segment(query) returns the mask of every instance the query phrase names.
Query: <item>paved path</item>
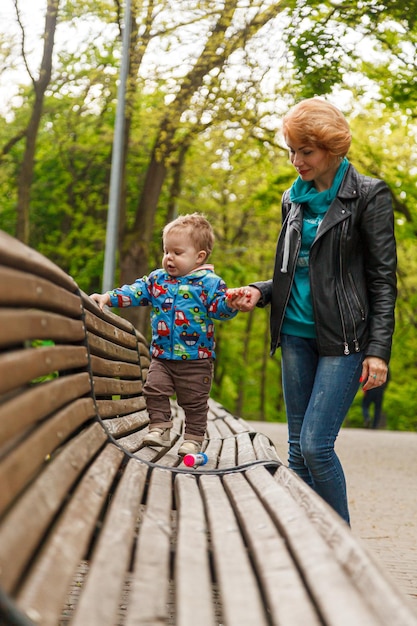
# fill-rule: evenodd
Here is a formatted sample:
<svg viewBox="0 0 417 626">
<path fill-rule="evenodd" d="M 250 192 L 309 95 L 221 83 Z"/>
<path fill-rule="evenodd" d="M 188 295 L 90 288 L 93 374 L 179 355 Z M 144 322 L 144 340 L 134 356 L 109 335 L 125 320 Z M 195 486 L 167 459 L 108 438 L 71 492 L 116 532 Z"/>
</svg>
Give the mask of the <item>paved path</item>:
<svg viewBox="0 0 417 626">
<path fill-rule="evenodd" d="M 346 428 L 341 430 L 336 447 L 346 474 L 351 518 L 352 532 L 362 541 L 395 583 L 411 600 L 411 604 L 417 616 L 417 433 L 409 433 Z M 254 428 L 270 437 L 274 443 L 282 461 L 287 464 L 287 434 L 286 425 L 256 422 Z"/>
</svg>

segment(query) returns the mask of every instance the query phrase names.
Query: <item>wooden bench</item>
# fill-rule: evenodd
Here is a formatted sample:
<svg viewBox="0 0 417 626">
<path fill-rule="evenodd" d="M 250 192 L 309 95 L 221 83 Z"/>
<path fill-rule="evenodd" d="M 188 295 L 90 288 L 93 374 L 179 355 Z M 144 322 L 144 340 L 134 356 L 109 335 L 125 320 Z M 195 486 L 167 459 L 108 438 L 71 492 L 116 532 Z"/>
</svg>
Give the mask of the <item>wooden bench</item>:
<svg viewBox="0 0 417 626">
<path fill-rule="evenodd" d="M 165 450 L 141 446 L 149 425 L 142 390 L 149 362 L 148 343 L 128 322 L 110 312 L 102 313 L 69 276 L 39 254 L 0 231 L 0 624 L 55 626 L 65 624 L 76 626 L 191 625 L 276 626 L 416 626 L 417 621 L 406 601 L 335 514 L 281 462 L 268 438 L 211 400 L 207 439 L 204 444 L 209 463 L 196 469 L 186 468 L 177 455 L 184 422 L 181 409 L 173 402 L 174 423 L 172 447 Z"/>
</svg>

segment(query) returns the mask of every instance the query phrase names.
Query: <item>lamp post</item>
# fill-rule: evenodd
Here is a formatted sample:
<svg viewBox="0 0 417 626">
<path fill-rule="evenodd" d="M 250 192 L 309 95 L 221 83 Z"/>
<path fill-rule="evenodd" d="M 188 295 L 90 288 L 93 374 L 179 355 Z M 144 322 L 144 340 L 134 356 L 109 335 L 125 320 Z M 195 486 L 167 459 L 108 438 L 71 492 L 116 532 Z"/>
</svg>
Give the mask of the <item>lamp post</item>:
<svg viewBox="0 0 417 626">
<path fill-rule="evenodd" d="M 129 67 L 130 38 L 131 34 L 131 0 L 125 0 L 124 28 L 122 42 L 122 55 L 117 100 L 115 125 L 113 142 L 109 197 L 104 264 L 102 287 L 103 292 L 113 289 L 118 238 L 120 198 L 123 160 L 123 149 L 125 118 L 125 103 L 126 89 Z"/>
</svg>

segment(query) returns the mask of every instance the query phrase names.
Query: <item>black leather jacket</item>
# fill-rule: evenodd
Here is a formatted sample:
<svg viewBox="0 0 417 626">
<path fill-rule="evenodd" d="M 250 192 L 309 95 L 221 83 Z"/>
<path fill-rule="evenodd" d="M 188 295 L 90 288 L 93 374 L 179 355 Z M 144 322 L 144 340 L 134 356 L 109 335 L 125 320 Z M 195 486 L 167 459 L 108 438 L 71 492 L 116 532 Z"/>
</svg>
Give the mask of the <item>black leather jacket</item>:
<svg viewBox="0 0 417 626">
<path fill-rule="evenodd" d="M 319 353 L 323 356 L 347 355 L 353 351 L 364 351 L 365 356 L 377 356 L 389 362 L 395 321 L 394 312 L 397 291 L 396 286 L 396 252 L 393 212 L 390 190 L 383 181 L 362 175 L 350 164 L 340 188 L 320 225 L 310 251 L 310 262 L 309 266 L 311 293 Z M 288 191 L 283 194 L 282 207 L 283 225 L 278 239 L 273 280 L 253 283 L 261 292 L 262 296 L 258 306 L 271 305 L 271 355 L 279 345 L 281 329 L 286 306 L 289 299 L 298 255 L 300 250 L 303 209 L 302 204 L 291 204 Z"/>
</svg>

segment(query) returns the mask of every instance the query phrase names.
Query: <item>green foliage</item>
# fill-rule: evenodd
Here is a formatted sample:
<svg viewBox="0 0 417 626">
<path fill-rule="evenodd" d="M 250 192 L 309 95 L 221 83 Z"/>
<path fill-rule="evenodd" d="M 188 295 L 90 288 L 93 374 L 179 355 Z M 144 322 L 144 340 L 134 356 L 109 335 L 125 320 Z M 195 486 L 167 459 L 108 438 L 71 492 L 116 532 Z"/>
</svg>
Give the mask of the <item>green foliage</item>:
<svg viewBox="0 0 417 626">
<path fill-rule="evenodd" d="M 158 197 L 149 250 L 149 268 L 161 264 L 161 229 L 175 213 L 204 212 L 215 227 L 216 243 L 211 261 L 230 287 L 271 277 L 281 219 L 280 206 L 282 192 L 289 187 L 295 175 L 285 150 L 275 140 L 281 114 L 296 100 L 316 94 L 326 94 L 348 114 L 354 136 L 350 158 L 360 171 L 385 179 L 393 191 L 399 259 L 397 320 L 391 363 L 392 380 L 386 392 L 384 408 L 389 428 L 416 430 L 417 328 L 416 181 L 415 114 L 416 4 L 403 1 L 323 2 L 254 2 L 231 21 L 221 46 L 210 50 L 211 59 L 197 58 L 223 9 L 222 3 L 177 2 L 175 20 L 168 2 L 161 1 L 155 14 L 146 14 L 145 6 L 136 7 L 139 33 L 135 48 L 137 69 L 130 92 L 129 140 L 121 201 L 120 232 L 128 233 L 133 248 L 137 241 L 130 235 L 139 216 L 143 190 L 154 150 L 160 154 L 169 142 L 172 150 L 164 154 L 166 173 Z M 55 59 L 54 76 L 47 93 L 36 146 L 35 176 L 30 192 L 31 245 L 71 274 L 88 294 L 101 288 L 121 41 L 119 5 L 109 1 L 81 3 L 73 0 L 63 5 L 61 19 L 69 33 L 80 33 L 80 25 L 89 25 L 77 48 L 60 49 Z M 256 309 L 251 316 L 239 314 L 233 321 L 217 324 L 218 354 L 212 394 L 230 410 L 248 419 L 284 420 L 279 351 L 272 359 L 269 355 L 268 310 Z M 7 117 L 0 117 L 0 192 L 0 227 L 14 235 L 16 224 L 17 181 L 24 145 L 22 140 L 33 104 L 33 88 L 22 85 L 19 105 L 11 105 Z M 5 32 L 0 38 L 3 48 L 0 69 L 11 63 L 12 43 Z M 359 393 L 348 416 L 347 425 L 362 426 Z M 267 11 L 270 17 L 260 31 L 243 23 L 257 12 L 260 20 Z M 176 98 L 184 93 L 183 111 Z M 231 16 L 223 15 L 223 28 Z M 100 25 L 100 36 L 91 37 Z M 234 45 L 228 55 L 225 47 Z"/>
</svg>

